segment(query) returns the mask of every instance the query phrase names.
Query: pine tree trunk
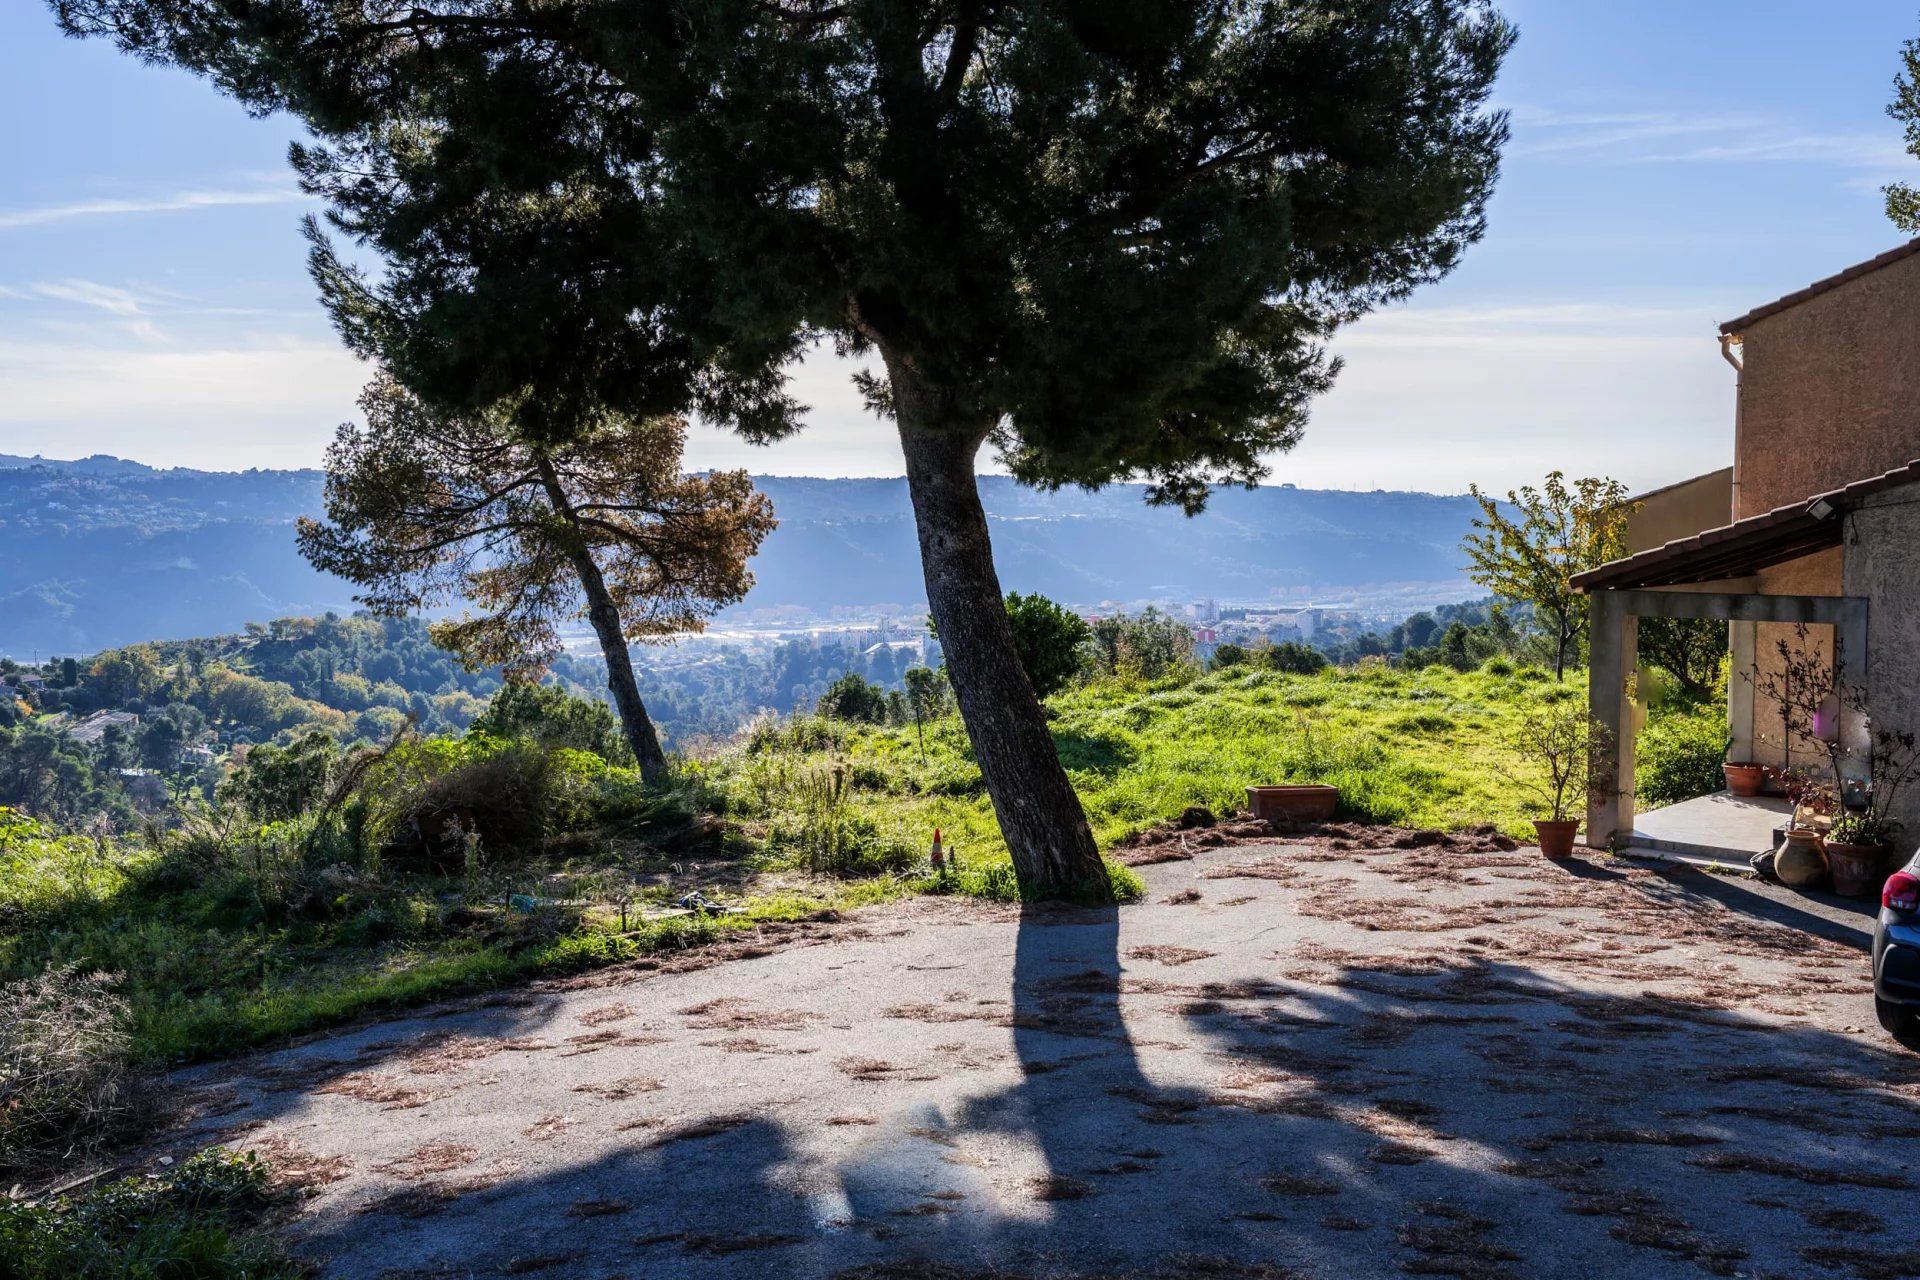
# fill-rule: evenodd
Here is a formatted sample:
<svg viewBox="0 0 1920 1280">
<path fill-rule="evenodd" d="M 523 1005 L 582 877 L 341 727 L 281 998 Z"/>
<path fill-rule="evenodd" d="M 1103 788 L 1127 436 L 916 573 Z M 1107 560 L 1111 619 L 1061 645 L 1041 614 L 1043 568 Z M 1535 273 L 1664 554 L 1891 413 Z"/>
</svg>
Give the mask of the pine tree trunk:
<svg viewBox="0 0 1920 1280">
<path fill-rule="evenodd" d="M 670 780 L 670 770 L 655 727 L 642 701 L 618 610 L 598 566 L 583 539 L 575 538 L 568 550 L 587 603 L 587 615 L 602 650 L 607 670 L 608 685 L 625 737 L 647 785 L 664 787 Z M 578 528 L 572 508 L 555 472 L 543 462 L 540 469 L 549 498 L 558 513 Z"/>
<path fill-rule="evenodd" d="M 608 685 L 627 741 L 636 758 L 643 779 L 651 786 L 663 786 L 670 781 L 669 767 L 654 726 L 642 700 L 618 613 L 596 564 L 584 552 L 576 559 L 586 561 L 580 568 L 583 590 L 588 602 L 588 617 L 603 651 L 608 674 Z"/>
<path fill-rule="evenodd" d="M 987 523 L 977 490 L 974 458 L 987 432 L 954 427 L 908 369 L 889 359 L 891 382 L 931 609 L 945 651 L 957 702 L 1024 894 L 1031 896 L 1107 897 L 1111 889 L 1082 807 L 1063 769 L 1038 700 L 1019 662 L 993 562 Z"/>
</svg>

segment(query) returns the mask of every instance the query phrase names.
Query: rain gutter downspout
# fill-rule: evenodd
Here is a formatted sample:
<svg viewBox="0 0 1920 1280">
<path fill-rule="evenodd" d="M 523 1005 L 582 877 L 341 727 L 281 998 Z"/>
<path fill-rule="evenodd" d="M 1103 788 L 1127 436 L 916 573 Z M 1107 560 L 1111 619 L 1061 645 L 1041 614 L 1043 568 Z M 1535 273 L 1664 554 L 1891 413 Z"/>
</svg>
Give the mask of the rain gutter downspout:
<svg viewBox="0 0 1920 1280">
<path fill-rule="evenodd" d="M 1720 340 L 1722 356 L 1736 373 L 1735 431 L 1731 485 L 1731 519 L 1737 521 L 1745 515 L 1741 502 L 1743 457 L 1741 379 L 1744 370 L 1743 358 L 1743 333 L 1722 333 Z M 1742 355 L 1734 354 L 1740 348 Z"/>
</svg>

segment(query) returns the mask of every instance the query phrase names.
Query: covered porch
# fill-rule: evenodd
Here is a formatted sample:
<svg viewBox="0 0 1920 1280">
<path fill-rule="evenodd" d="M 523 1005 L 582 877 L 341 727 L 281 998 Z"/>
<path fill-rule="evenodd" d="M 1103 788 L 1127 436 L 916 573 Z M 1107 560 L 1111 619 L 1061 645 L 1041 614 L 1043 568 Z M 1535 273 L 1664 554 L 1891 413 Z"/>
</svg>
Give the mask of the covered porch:
<svg viewBox="0 0 1920 1280">
<path fill-rule="evenodd" d="M 1635 740 L 1641 718 L 1635 699 L 1638 671 L 1638 623 L 1643 616 L 1727 621 L 1732 675 L 1728 683 L 1729 760 L 1755 758 L 1754 688 L 1741 674 L 1755 667 L 1758 627 L 1765 622 L 1831 627 L 1835 687 L 1866 688 L 1869 602 L 1863 597 L 1714 592 L 1668 588 L 1600 588 L 1591 590 L 1591 652 L 1589 668 L 1589 708 L 1599 729 L 1587 807 L 1587 845 L 1599 848 L 1621 848 L 1634 840 L 1637 825 L 1648 822 L 1650 839 L 1728 852 L 1740 850 L 1758 833 L 1763 841 L 1748 853 L 1771 847 L 1770 832 L 1781 814 L 1777 806 L 1730 803 L 1734 797 L 1708 797 L 1712 805 L 1695 801 L 1644 815 L 1636 815 Z M 1843 748 L 1841 785 L 1864 786 L 1868 727 L 1864 716 L 1849 701 L 1841 700 L 1838 733 Z M 1707 828 L 1715 821 L 1724 825 L 1717 838 Z"/>
<path fill-rule="evenodd" d="M 1870 728 L 1863 706 L 1874 702 L 1875 644 L 1886 645 L 1890 618 L 1873 616 L 1870 599 L 1882 594 L 1892 557 L 1875 554 L 1882 540 L 1873 526 L 1890 501 L 1907 506 L 1894 492 L 1920 481 L 1918 463 L 1797 503 L 1668 543 L 1575 576 L 1573 584 L 1590 598 L 1589 707 L 1599 728 L 1587 808 L 1586 842 L 1590 847 L 1623 849 L 1630 845 L 1729 862 L 1771 846 L 1772 831 L 1784 818 L 1785 804 L 1746 801 L 1722 794 L 1636 815 L 1635 737 L 1644 716 L 1637 702 L 1639 625 L 1642 618 L 1706 619 L 1728 624 L 1731 675 L 1727 692 L 1730 761 L 1791 762 L 1792 745 L 1783 736 L 1763 744 L 1756 729 L 1755 686 L 1745 673 L 1767 667 L 1782 625 L 1819 629 L 1814 644 L 1831 664 L 1832 688 L 1864 691 L 1867 699 L 1839 698 L 1837 725 L 1843 787 L 1865 786 Z"/>
</svg>

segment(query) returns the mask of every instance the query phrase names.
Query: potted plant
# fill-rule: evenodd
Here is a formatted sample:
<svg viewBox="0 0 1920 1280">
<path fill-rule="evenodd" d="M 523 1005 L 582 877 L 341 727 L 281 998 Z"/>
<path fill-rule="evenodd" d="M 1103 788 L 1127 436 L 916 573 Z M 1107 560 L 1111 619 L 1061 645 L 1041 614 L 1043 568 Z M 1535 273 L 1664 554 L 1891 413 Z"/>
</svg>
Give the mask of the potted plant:
<svg viewBox="0 0 1920 1280">
<path fill-rule="evenodd" d="M 1913 733 L 1876 730 L 1869 752 L 1868 779 L 1860 808 L 1849 810 L 1834 820 L 1825 838 L 1825 850 L 1831 869 L 1835 893 L 1850 897 L 1864 897 L 1874 895 L 1883 884 L 1886 862 L 1903 824 L 1890 816 L 1894 798 L 1920 765 Z"/>
<path fill-rule="evenodd" d="M 1532 820 L 1541 850 L 1549 858 L 1566 858 L 1572 856 L 1578 827 L 1573 806 L 1586 800 L 1593 777 L 1593 763 L 1604 729 L 1589 718 L 1583 705 L 1562 701 L 1528 718 L 1516 733 L 1515 744 L 1523 758 L 1540 767 L 1545 783 L 1537 775 L 1526 778 L 1524 787 L 1535 792 L 1547 810 L 1547 816 Z"/>
<path fill-rule="evenodd" d="M 1729 793 L 1737 797 L 1756 797 L 1761 794 L 1766 782 L 1766 766 L 1756 762 L 1743 761 L 1739 762 L 1729 761 L 1723 764 L 1723 771 Z"/>
</svg>

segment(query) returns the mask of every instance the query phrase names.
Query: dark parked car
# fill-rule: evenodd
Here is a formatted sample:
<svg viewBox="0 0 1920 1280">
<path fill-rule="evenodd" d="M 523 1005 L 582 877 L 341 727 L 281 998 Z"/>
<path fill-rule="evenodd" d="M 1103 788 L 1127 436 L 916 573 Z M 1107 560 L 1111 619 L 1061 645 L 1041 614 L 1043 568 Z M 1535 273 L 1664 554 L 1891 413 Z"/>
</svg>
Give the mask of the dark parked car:
<svg viewBox="0 0 1920 1280">
<path fill-rule="evenodd" d="M 1873 966 L 1876 1009 L 1881 1025 L 1903 1043 L 1920 1048 L 1920 852 L 1909 863 L 1886 880 L 1874 936 Z"/>
</svg>

